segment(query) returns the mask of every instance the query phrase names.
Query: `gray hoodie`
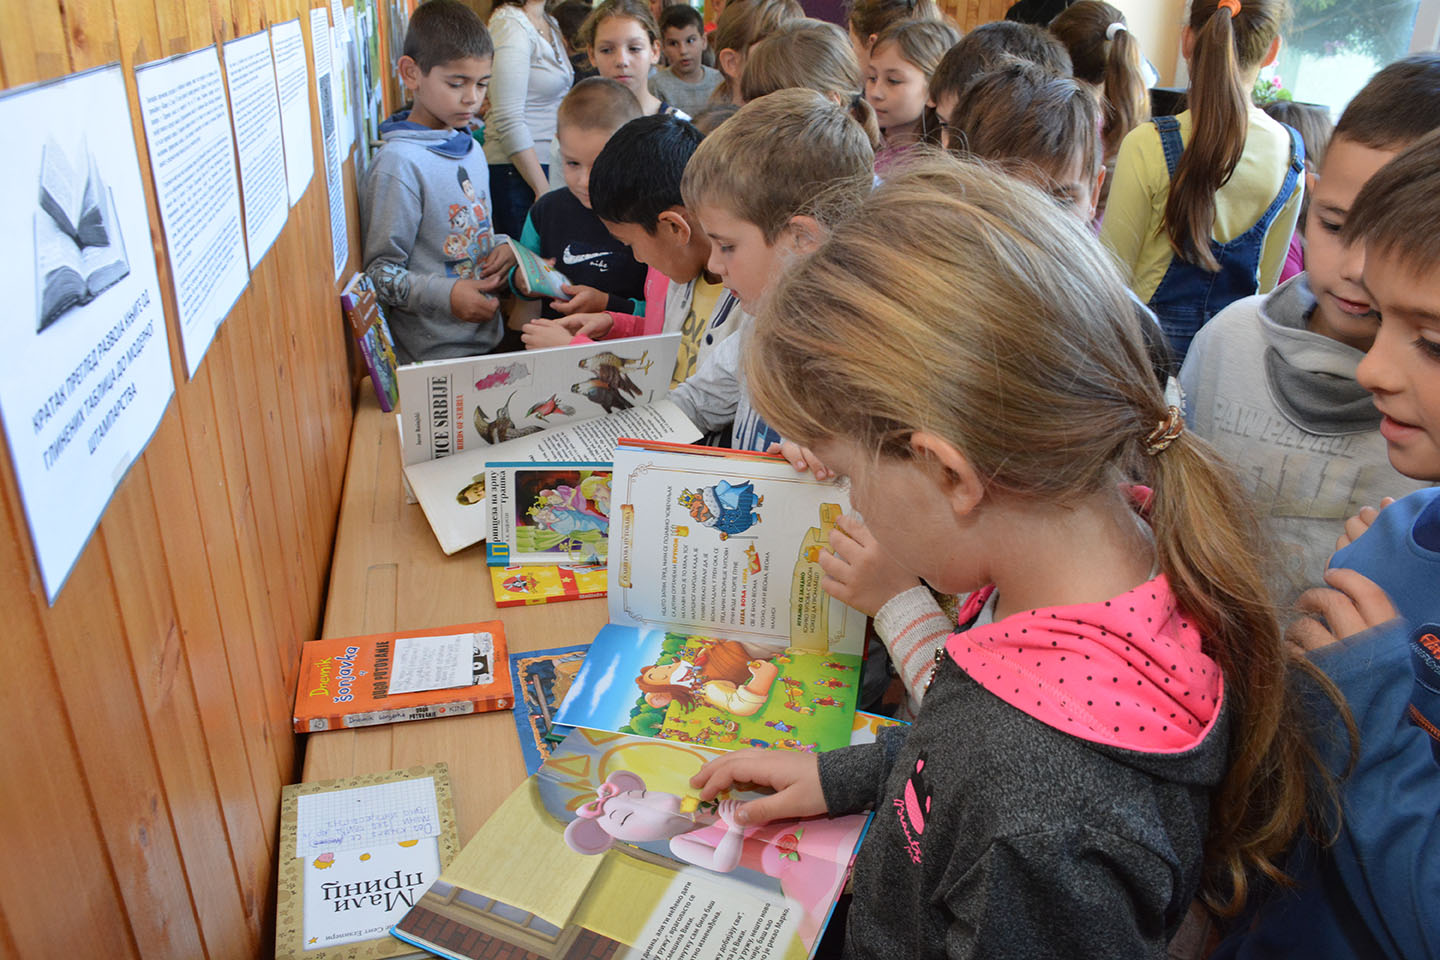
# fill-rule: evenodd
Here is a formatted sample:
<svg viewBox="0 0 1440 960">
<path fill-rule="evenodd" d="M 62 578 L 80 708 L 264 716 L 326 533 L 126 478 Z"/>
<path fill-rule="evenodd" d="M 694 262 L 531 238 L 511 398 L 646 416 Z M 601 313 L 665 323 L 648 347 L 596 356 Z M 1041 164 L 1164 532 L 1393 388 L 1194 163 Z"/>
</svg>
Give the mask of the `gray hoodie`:
<svg viewBox="0 0 1440 960">
<path fill-rule="evenodd" d="M 503 319 L 498 312 L 492 320 L 478 324 L 459 320 L 451 313 L 450 294 L 456 279 L 479 276 L 479 267 L 494 245 L 487 163 L 469 133 L 453 129 L 435 130 L 407 121 L 408 111 L 401 111 L 379 128 L 384 145 L 376 154 L 363 185 L 360 200 L 364 241 L 364 269 L 376 286 L 379 299 L 387 307 L 398 360 L 403 363 L 483 354 L 493 349 L 503 335 Z"/>
<path fill-rule="evenodd" d="M 1399 497 L 1425 486 L 1398 473 L 1389 463 L 1384 439 L 1378 432 L 1380 417 L 1367 390 L 1355 380 L 1361 351 L 1308 329 L 1308 320 L 1317 305 L 1306 274 L 1299 274 L 1270 293 L 1234 302 L 1203 327 L 1194 339 L 1179 377 L 1185 397 L 1187 423 L 1235 466 L 1256 497 L 1257 508 L 1270 519 L 1283 559 L 1276 599 L 1288 603 L 1309 587 L 1318 585 L 1346 518 L 1386 496 Z"/>
</svg>

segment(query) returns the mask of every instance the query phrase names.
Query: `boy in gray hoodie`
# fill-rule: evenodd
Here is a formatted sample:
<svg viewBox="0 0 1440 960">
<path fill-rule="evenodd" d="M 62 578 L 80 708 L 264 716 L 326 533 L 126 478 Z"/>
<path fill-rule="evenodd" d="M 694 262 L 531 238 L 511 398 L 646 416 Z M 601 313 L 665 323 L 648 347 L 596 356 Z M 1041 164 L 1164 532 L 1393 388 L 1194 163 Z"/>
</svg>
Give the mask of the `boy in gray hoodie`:
<svg viewBox="0 0 1440 960">
<path fill-rule="evenodd" d="M 1255 492 L 1260 512 L 1269 516 L 1286 565 L 1276 589 L 1277 600 L 1290 601 L 1321 579 L 1347 517 L 1387 496 L 1398 498 L 1428 484 L 1404 477 L 1389 464 L 1379 414 L 1368 391 L 1356 381 L 1356 367 L 1374 340 L 1380 324 L 1360 277 L 1348 275 L 1339 234 L 1352 203 L 1366 181 L 1396 154 L 1440 124 L 1440 54 L 1429 53 L 1400 60 L 1379 71 L 1346 108 L 1327 149 L 1311 201 L 1306 228 L 1306 270 L 1269 294 L 1239 300 L 1220 313 L 1196 336 L 1180 374 L 1188 425 L 1230 459 Z"/>
<path fill-rule="evenodd" d="M 494 44 L 479 17 L 457 0 L 427 0 L 411 17 L 398 67 L 414 105 L 396 114 L 379 127 L 384 146 L 377 153 L 360 192 L 365 268 L 389 312 L 397 356 L 401 363 L 484 354 L 495 347 L 504 332 L 503 320 L 494 291 L 504 281 L 504 273 L 482 280 L 481 267 L 496 243 L 492 228 L 487 164 L 470 133 L 469 124 L 482 105 L 490 80 Z"/>
</svg>

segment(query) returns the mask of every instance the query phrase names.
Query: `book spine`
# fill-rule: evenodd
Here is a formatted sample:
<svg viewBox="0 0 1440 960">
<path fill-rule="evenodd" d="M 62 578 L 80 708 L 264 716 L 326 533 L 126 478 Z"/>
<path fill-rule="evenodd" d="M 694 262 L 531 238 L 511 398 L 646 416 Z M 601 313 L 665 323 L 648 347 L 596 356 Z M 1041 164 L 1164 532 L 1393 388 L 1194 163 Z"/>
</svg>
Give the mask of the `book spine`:
<svg viewBox="0 0 1440 960">
<path fill-rule="evenodd" d="M 509 607 L 539 605 L 580 600 L 603 598 L 607 596 L 607 590 L 597 590 L 570 594 L 528 597 L 508 597 L 498 598 L 494 601 L 497 607 Z"/>
<path fill-rule="evenodd" d="M 361 712 L 339 717 L 339 727 L 352 728 L 427 719 L 445 716 L 457 716 L 508 709 L 510 705 L 510 697 L 488 698 L 484 698 Z"/>
<path fill-rule="evenodd" d="M 509 545 L 505 543 L 496 543 L 492 540 L 487 540 L 486 547 L 486 562 L 488 566 L 511 566 Z"/>
</svg>

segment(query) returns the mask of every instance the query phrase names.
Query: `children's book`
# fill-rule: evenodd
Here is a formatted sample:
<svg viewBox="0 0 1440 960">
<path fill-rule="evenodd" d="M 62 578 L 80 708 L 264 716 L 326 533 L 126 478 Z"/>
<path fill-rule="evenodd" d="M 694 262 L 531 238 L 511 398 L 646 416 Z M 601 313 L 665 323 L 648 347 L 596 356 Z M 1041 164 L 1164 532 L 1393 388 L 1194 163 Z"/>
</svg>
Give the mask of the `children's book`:
<svg viewBox="0 0 1440 960">
<path fill-rule="evenodd" d="M 304 644 L 293 719 L 296 732 L 313 732 L 509 709 L 512 699 L 504 630 L 499 620 L 396 633 L 309 641 Z"/>
<path fill-rule="evenodd" d="M 388 935 L 389 928 L 409 911 L 460 851 L 447 766 L 440 764 L 331 781 L 288 785 L 282 789 L 275 957 L 279 960 L 372 960 L 427 956 Z"/>
<path fill-rule="evenodd" d="M 517 273 L 532 297 L 546 297 L 567 301 L 570 297 L 563 291 L 562 286 L 570 284 L 570 280 L 562 273 L 520 243 L 511 238 L 506 238 L 506 242 L 514 253 Z"/>
<path fill-rule="evenodd" d="M 486 549 L 488 565 L 552 565 L 558 560 L 590 564 L 603 564 L 607 556 L 610 503 L 610 463 L 540 463 L 528 462 L 487 463 L 485 479 L 489 526 Z"/>
<path fill-rule="evenodd" d="M 443 551 L 448 555 L 485 539 L 489 530 L 489 514 L 485 504 L 485 469 L 488 461 L 609 462 L 620 436 L 688 443 L 702 435 L 671 400 L 663 398 L 650 405 L 637 406 L 488 447 L 484 446 L 451 456 L 407 465 L 403 476 L 421 506 Z"/>
<path fill-rule="evenodd" d="M 371 279 L 363 272 L 357 272 L 349 281 L 340 296 L 342 309 L 360 353 L 366 365 L 382 411 L 387 412 L 395 410 L 399 403 L 399 391 L 396 371 L 397 365 L 391 334 Z"/>
<path fill-rule="evenodd" d="M 101 179 L 95 160 L 87 147 L 80 165 L 75 165 L 56 141 L 50 139 L 42 148 L 38 209 L 33 218 L 37 289 L 37 331 L 43 331 L 70 308 L 87 303 L 130 273 L 130 266 L 114 209 L 112 192 Z"/>
<path fill-rule="evenodd" d="M 519 948 L 543 958 L 639 957 L 702 960 L 801 960 L 812 955 L 841 891 L 870 815 L 810 818 L 745 828 L 734 821 L 734 807 L 762 794 L 738 788 L 702 804 L 687 781 L 718 753 L 701 747 L 576 729 L 505 802 L 393 931 L 395 936 L 444 957 L 478 960 Z"/>
<path fill-rule="evenodd" d="M 400 404 L 403 417 L 402 458 L 405 465 L 440 458 L 540 433 L 563 424 L 654 403 L 666 396 L 679 345 L 680 333 L 626 339 L 613 344 L 595 343 L 411 364 L 398 368 Z"/>
<path fill-rule="evenodd" d="M 489 567 L 496 607 L 532 605 L 602 597 L 606 595 L 606 568 L 600 564 L 565 564 L 567 565 Z"/>
<path fill-rule="evenodd" d="M 567 694 L 589 648 L 589 643 L 510 655 L 510 666 L 513 686 L 516 692 L 513 713 L 527 773 L 534 774 L 552 751 L 573 729 L 555 723 L 554 716 Z"/>
</svg>

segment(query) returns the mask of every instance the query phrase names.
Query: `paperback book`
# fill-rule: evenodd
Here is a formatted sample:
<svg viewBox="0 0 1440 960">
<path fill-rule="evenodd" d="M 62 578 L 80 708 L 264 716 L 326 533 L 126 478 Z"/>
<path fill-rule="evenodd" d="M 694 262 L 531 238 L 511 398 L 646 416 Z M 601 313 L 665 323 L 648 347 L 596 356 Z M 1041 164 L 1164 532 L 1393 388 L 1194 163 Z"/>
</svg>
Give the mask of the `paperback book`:
<svg viewBox="0 0 1440 960">
<path fill-rule="evenodd" d="M 525 606 L 602 597 L 606 595 L 606 566 L 599 564 L 568 564 L 545 566 L 510 566 L 489 568 L 496 607 Z"/>
<path fill-rule="evenodd" d="M 609 463 L 559 463 L 503 462 L 487 464 L 485 478 L 489 529 L 486 548 L 487 563 L 493 567 L 515 564 L 551 565 L 560 560 L 589 564 L 603 564 L 608 554 L 611 473 Z"/>
<path fill-rule="evenodd" d="M 534 774 L 552 751 L 573 729 L 556 723 L 554 717 L 567 694 L 589 648 L 589 643 L 514 654 L 510 658 L 512 681 L 516 693 L 513 713 L 527 773 Z"/>
<path fill-rule="evenodd" d="M 505 239 L 514 254 L 516 262 L 515 271 L 524 289 L 533 297 L 546 297 L 561 300 L 570 299 L 561 287 L 570 284 L 570 280 L 561 272 L 520 243 L 511 238 Z"/>
<path fill-rule="evenodd" d="M 340 297 L 343 312 L 360 354 L 365 364 L 382 411 L 390 412 L 398 408 L 399 394 L 396 359 L 391 334 L 372 281 L 364 272 L 357 272 L 347 284 Z"/>
</svg>

